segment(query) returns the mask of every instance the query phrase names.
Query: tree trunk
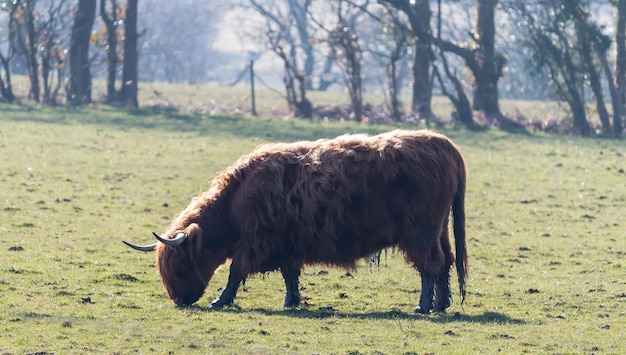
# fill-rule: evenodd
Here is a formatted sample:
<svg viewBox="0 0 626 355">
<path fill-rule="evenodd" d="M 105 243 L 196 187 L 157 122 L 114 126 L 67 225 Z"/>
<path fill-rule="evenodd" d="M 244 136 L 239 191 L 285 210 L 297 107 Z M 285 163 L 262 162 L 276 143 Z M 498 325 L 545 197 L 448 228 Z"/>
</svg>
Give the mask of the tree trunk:
<svg viewBox="0 0 626 355">
<path fill-rule="evenodd" d="M 431 60 L 431 47 L 430 43 L 424 43 L 424 41 L 418 39 L 416 42 L 414 63 L 413 66 L 414 79 L 413 83 L 412 100 L 412 105 L 413 111 L 417 113 L 419 117 L 429 121 L 433 116 L 431 108 L 431 87 L 429 78 L 430 74 Z"/>
<path fill-rule="evenodd" d="M 591 129 L 586 117 L 585 105 L 582 98 L 578 97 L 576 100 L 571 103 L 573 117 L 574 123 L 573 121 L 575 131 L 582 136 L 587 137 L 591 135 Z"/>
<path fill-rule="evenodd" d="M 0 93 L 2 97 L 9 102 L 13 102 L 16 98 L 12 89 L 10 64 L 14 54 L 15 54 L 15 47 L 13 43 L 14 37 L 10 34 L 15 31 L 16 23 L 15 18 L 15 14 L 18 8 L 17 6 L 12 6 L 9 10 L 8 16 L 9 20 L 8 24 L 9 38 L 9 42 L 6 55 L 2 52 L 2 48 L 0 48 L 0 65 L 2 69 L 0 71 Z M 4 76 L 1 74 L 4 73 Z"/>
<path fill-rule="evenodd" d="M 53 44 L 48 41 L 41 47 L 43 47 L 40 53 L 41 67 L 41 75 L 43 87 L 43 98 L 42 102 L 46 104 L 53 104 L 56 102 L 55 98 L 51 96 L 50 75 L 52 67 L 53 50 L 52 46 Z"/>
<path fill-rule="evenodd" d="M 618 90 L 608 61 L 607 57 L 606 50 L 597 49 L 597 54 L 602 68 L 607 79 L 607 83 L 610 95 L 613 108 L 613 116 L 614 122 L 613 131 L 614 135 L 619 137 L 620 133 L 617 129 L 617 125 L 621 123 L 621 118 L 623 110 Z"/>
<path fill-rule="evenodd" d="M 0 54 L 0 63 L 1 71 L 4 72 L 4 78 L 0 73 L 0 94 L 3 98 L 9 102 L 13 102 L 16 98 L 12 90 L 10 66 L 10 60 L 1 53 Z"/>
<path fill-rule="evenodd" d="M 578 10 L 574 12 L 575 24 L 575 30 L 578 43 L 579 43 L 582 62 L 582 66 L 588 78 L 590 86 L 596 100 L 596 106 L 599 117 L 602 124 L 602 132 L 605 134 L 611 134 L 612 128 L 608 111 L 605 106 L 600 75 L 597 70 L 593 60 L 594 46 L 599 47 L 598 39 L 593 36 L 592 24 L 589 22 L 588 13 Z"/>
<path fill-rule="evenodd" d="M 385 66 L 388 84 L 388 88 L 390 99 L 390 104 L 391 114 L 394 121 L 399 121 L 402 117 L 402 112 L 401 105 L 399 100 L 397 78 L 397 58 L 393 55 L 389 62 Z"/>
<path fill-rule="evenodd" d="M 353 27 L 341 22 L 333 32 L 335 44 L 341 48 L 343 53 L 342 57 L 344 62 L 343 64 L 346 77 L 353 114 L 352 119 L 358 122 L 362 121 L 363 109 L 361 65 L 362 52 L 357 35 Z"/>
<path fill-rule="evenodd" d="M 605 134 L 612 134 L 612 126 L 610 120 L 608 111 L 604 102 L 604 100 L 600 78 L 600 76 L 596 69 L 592 67 L 589 72 L 590 80 L 590 85 L 596 99 L 596 109 L 602 125 L 602 132 Z"/>
<path fill-rule="evenodd" d="M 250 84 L 251 94 L 251 113 L 253 116 L 257 116 L 256 106 L 255 87 L 254 76 L 255 78 L 254 69 L 254 59 L 251 59 L 249 63 Z"/>
<path fill-rule="evenodd" d="M 37 35 L 35 29 L 34 20 L 35 2 L 27 2 L 22 5 L 22 7 L 25 22 L 27 39 L 25 43 L 26 50 L 25 51 L 29 79 L 31 87 L 30 90 L 30 97 L 39 103 L 40 97 L 39 74 L 39 64 L 37 58 Z"/>
<path fill-rule="evenodd" d="M 617 51 L 616 69 L 615 72 L 616 77 L 615 82 L 617 87 L 619 100 L 616 105 L 617 109 L 614 108 L 614 131 L 617 136 L 621 136 L 623 132 L 623 120 L 626 109 L 624 106 L 626 103 L 626 0 L 619 0 L 618 2 L 616 30 L 615 39 Z"/>
<path fill-rule="evenodd" d="M 106 85 L 107 89 L 105 102 L 110 103 L 115 102 L 116 94 L 115 84 L 117 71 L 118 60 L 117 45 L 118 47 L 116 26 L 118 5 L 116 0 L 110 0 L 111 6 L 111 14 L 110 17 L 106 10 L 106 4 L 108 0 L 100 0 L 100 14 L 102 19 L 105 24 L 107 35 L 107 45 L 106 49 L 107 57 L 107 76 Z"/>
<path fill-rule="evenodd" d="M 596 100 L 596 107 L 602 126 L 602 132 L 609 135 L 612 131 L 608 110 L 605 105 L 601 85 L 600 76 L 593 64 L 592 51 L 590 39 L 586 36 L 584 34 L 581 43 L 583 46 L 582 57 L 588 72 L 590 86 Z M 582 31 L 587 31 L 583 29 Z"/>
<path fill-rule="evenodd" d="M 122 85 L 119 96 L 120 100 L 126 105 L 132 107 L 138 107 L 138 59 L 137 42 L 138 38 L 137 27 L 137 18 L 138 0 L 128 0 L 126 11 L 124 43 L 124 53 L 122 79 Z"/>
<path fill-rule="evenodd" d="M 431 105 L 432 88 L 430 78 L 430 71 L 432 64 L 432 44 L 430 18 L 431 19 L 430 0 L 417 0 L 413 6 L 413 12 L 416 19 L 411 22 L 416 39 L 414 63 L 413 65 L 414 77 L 412 99 L 412 109 L 421 117 L 429 122 L 433 115 Z"/>
<path fill-rule="evenodd" d="M 361 71 L 361 49 L 356 39 L 353 41 L 349 40 L 353 38 L 354 32 L 350 31 L 351 37 L 346 39 L 346 45 L 344 49 L 346 57 L 350 70 L 348 70 L 348 87 L 355 121 L 361 122 L 363 114 L 362 80 Z"/>
<path fill-rule="evenodd" d="M 380 0 L 389 4 L 406 15 L 411 25 L 412 31 L 416 42 L 414 50 L 413 77 L 412 109 L 422 118 L 429 120 L 433 115 L 431 106 L 432 86 L 430 79 L 430 71 L 432 64 L 432 38 L 430 21 L 431 15 L 429 0 Z"/>
<path fill-rule="evenodd" d="M 304 60 L 303 69 L 306 82 L 306 90 L 313 90 L 311 78 L 313 74 L 315 63 L 315 58 L 313 46 L 310 41 L 310 37 L 307 21 L 307 16 L 309 9 L 310 1 L 295 1 L 287 1 L 290 8 L 290 13 L 295 21 L 296 26 L 301 48 L 304 53 Z"/>
<path fill-rule="evenodd" d="M 333 77 L 331 70 L 336 60 L 336 56 L 334 51 L 329 51 L 325 59 L 317 90 L 320 91 L 326 91 L 330 86 L 336 82 Z"/>
<path fill-rule="evenodd" d="M 306 97 L 306 89 L 307 91 L 306 82 L 306 77 L 300 74 L 296 74 L 296 80 L 298 80 L 300 92 L 300 100 L 296 104 L 296 116 L 308 119 L 312 119 L 313 115 L 313 110 L 312 103 Z"/>
<path fill-rule="evenodd" d="M 451 52 L 462 57 L 474 76 L 475 88 L 473 108 L 482 111 L 488 119 L 497 121 L 499 127 L 504 130 L 514 132 L 526 132 L 525 126 L 507 117 L 501 113 L 499 106 L 498 88 L 497 84 L 501 76 L 505 61 L 503 56 L 497 54 L 495 50 L 495 11 L 498 0 L 478 0 L 478 7 L 477 26 L 478 38 L 474 38 L 478 45 L 477 49 L 468 49 L 444 40 L 437 39 L 437 44 L 441 50 Z"/>
<path fill-rule="evenodd" d="M 92 80 L 89 65 L 89 58 L 88 54 L 89 48 L 89 44 L 97 6 L 96 0 L 80 0 L 71 31 L 71 37 L 69 58 L 70 68 L 70 80 L 67 98 L 69 102 L 76 104 L 91 103 Z"/>
<path fill-rule="evenodd" d="M 441 52 L 441 62 L 446 76 L 452 84 L 456 92 L 456 95 L 448 90 L 439 71 L 435 66 L 434 71 L 435 76 L 439 83 L 443 95 L 449 98 L 456 110 L 452 115 L 456 121 L 462 124 L 470 130 L 478 130 L 480 127 L 475 123 L 473 119 L 471 106 L 462 84 L 458 77 L 451 72 L 444 54 Z"/>
<path fill-rule="evenodd" d="M 477 60 L 480 69 L 478 73 L 474 73 L 476 85 L 473 104 L 475 110 L 480 110 L 484 112 L 486 117 L 497 117 L 501 114 L 499 106 L 497 83 L 502 74 L 502 69 L 503 63 L 496 59 L 495 44 L 495 8 L 497 4 L 497 0 L 479 0 L 478 5 L 477 26 L 478 38 L 480 50 L 476 52 Z"/>
</svg>

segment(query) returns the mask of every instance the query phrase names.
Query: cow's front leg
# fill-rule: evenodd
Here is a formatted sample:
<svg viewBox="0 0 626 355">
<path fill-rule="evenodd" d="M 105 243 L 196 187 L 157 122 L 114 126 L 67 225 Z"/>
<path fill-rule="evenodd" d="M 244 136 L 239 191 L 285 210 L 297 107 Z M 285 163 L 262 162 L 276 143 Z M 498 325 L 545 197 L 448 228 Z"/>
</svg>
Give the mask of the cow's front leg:
<svg viewBox="0 0 626 355">
<path fill-rule="evenodd" d="M 420 313 L 425 314 L 430 312 L 433 308 L 433 299 L 434 293 L 435 277 L 431 275 L 425 273 L 421 273 L 421 283 L 422 285 L 420 297 L 419 306 L 414 309 L 414 313 Z"/>
<path fill-rule="evenodd" d="M 300 269 L 293 266 L 282 266 L 281 269 L 286 288 L 286 293 L 284 303 L 284 307 L 296 307 L 300 305 L 301 299 L 299 288 L 299 283 Z"/>
<path fill-rule="evenodd" d="M 223 307 L 223 306 L 232 305 L 236 296 L 239 286 L 241 282 L 245 277 L 242 275 L 235 269 L 234 264 L 231 264 L 230 269 L 227 285 L 218 297 L 213 301 L 211 303 L 209 307 L 211 309 L 219 309 Z"/>
</svg>

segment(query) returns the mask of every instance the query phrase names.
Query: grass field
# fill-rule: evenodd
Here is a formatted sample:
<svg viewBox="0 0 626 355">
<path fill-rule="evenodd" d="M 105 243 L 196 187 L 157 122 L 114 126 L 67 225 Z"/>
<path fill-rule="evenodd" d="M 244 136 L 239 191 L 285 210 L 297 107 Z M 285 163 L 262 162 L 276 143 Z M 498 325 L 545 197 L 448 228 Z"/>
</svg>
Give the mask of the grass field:
<svg viewBox="0 0 626 355">
<path fill-rule="evenodd" d="M 128 111 L 103 107 L 75 109 L 0 105 L 0 295 L 0 354 L 36 353 L 125 353 L 382 354 L 487 354 L 536 353 L 559 354 L 624 354 L 626 350 L 626 149 L 624 141 L 588 139 L 542 135 L 511 135 L 496 131 L 473 133 L 462 130 L 443 130 L 462 148 L 470 173 L 466 200 L 470 264 L 467 302 L 461 307 L 453 278 L 454 302 L 446 315 L 412 315 L 419 293 L 419 276 L 391 250 L 379 269 L 367 270 L 363 262 L 355 273 L 316 265 L 307 267 L 301 281 L 307 306 L 294 310 L 282 309 L 284 286 L 277 272 L 250 278 L 232 308 L 217 312 L 205 308 L 225 284 L 227 269 L 220 270 L 207 289 L 206 296 L 192 307 L 179 308 L 169 301 L 154 269 L 154 256 L 128 249 L 120 240 L 151 243 L 150 231 L 161 232 L 194 195 L 207 188 L 211 176 L 257 145 L 265 141 L 310 139 L 350 132 L 379 132 L 393 127 L 340 122 L 331 123 L 230 116 L 207 116 L 145 110 Z"/>
<path fill-rule="evenodd" d="M 212 115 L 251 114 L 251 96 L 250 89 L 246 84 L 230 87 L 211 85 L 192 85 L 176 83 L 152 82 L 141 82 L 139 86 L 138 99 L 141 106 L 150 107 L 166 108 L 171 110 Z M 551 101 L 530 101 L 501 99 L 500 104 L 504 114 L 521 121 L 562 121 L 571 116 L 565 110 L 566 105 Z M 289 113 L 282 87 L 269 88 L 261 86 L 255 90 L 256 108 L 260 116 L 268 116 L 283 117 Z M 330 108 L 351 103 L 347 92 L 326 91 L 308 91 L 307 96 L 315 107 Z M 448 121 L 454 108 L 447 98 L 435 95 L 432 99 L 432 110 L 443 122 Z M 28 102 L 30 83 L 27 77 L 22 75 L 13 75 L 12 79 L 14 92 L 20 100 Z M 364 103 L 371 105 L 384 112 L 389 112 L 385 99 L 381 94 L 367 91 L 363 95 Z M 104 80 L 95 78 L 93 82 L 92 99 L 101 103 L 106 95 L 106 84 Z M 594 108 L 591 104 L 588 108 L 590 122 L 597 125 L 599 121 Z M 410 96 L 400 96 L 405 112 L 410 106 Z M 61 95 L 57 101 L 64 103 L 66 98 Z"/>
</svg>

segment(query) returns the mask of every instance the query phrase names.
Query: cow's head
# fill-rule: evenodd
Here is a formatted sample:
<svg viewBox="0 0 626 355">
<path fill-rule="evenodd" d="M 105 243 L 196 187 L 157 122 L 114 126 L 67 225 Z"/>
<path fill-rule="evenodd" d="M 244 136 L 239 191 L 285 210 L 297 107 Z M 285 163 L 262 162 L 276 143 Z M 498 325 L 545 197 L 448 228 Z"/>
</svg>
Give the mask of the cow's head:
<svg viewBox="0 0 626 355">
<path fill-rule="evenodd" d="M 203 244 L 202 229 L 194 223 L 172 237 L 167 236 L 162 237 L 153 232 L 153 234 L 158 241 L 152 245 L 140 246 L 124 241 L 124 243 L 134 249 L 142 251 L 156 251 L 156 265 L 162 281 L 170 298 L 178 305 L 185 305 L 194 303 L 202 296 L 215 270 L 226 261 L 226 257 L 215 255 L 210 255 Z"/>
</svg>

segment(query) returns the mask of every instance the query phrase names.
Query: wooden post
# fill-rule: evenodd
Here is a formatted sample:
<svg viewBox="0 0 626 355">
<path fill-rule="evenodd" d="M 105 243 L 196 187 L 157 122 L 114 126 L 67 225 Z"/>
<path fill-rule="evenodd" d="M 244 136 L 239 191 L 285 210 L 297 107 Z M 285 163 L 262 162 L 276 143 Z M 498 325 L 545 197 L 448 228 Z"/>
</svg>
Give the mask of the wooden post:
<svg viewBox="0 0 626 355">
<path fill-rule="evenodd" d="M 253 116 L 257 116 L 256 108 L 255 103 L 255 99 L 254 78 L 254 71 L 253 67 L 254 63 L 254 59 L 252 59 L 251 58 L 249 67 L 250 69 L 250 73 L 251 93 L 251 112 Z"/>
</svg>

